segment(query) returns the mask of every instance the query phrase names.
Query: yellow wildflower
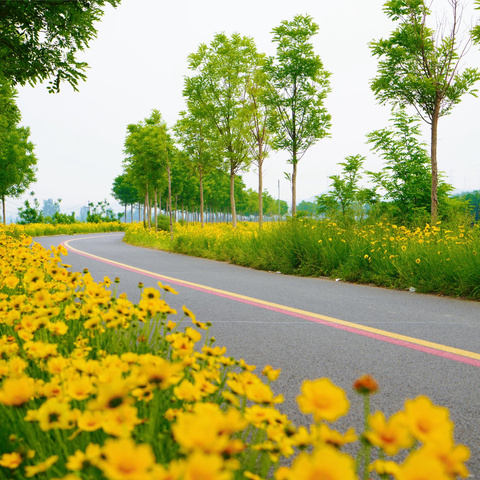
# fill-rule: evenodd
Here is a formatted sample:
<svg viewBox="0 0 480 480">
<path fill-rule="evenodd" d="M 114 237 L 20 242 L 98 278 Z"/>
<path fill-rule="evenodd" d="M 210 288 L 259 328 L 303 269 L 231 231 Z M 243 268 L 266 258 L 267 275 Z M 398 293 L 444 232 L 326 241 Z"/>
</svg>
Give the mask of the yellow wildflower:
<svg viewBox="0 0 480 480">
<path fill-rule="evenodd" d="M 329 378 L 322 378 L 313 381 L 305 380 L 301 387 L 301 395 L 297 396 L 297 402 L 301 411 L 306 414 L 312 413 L 315 422 L 319 422 L 325 420 L 333 422 L 348 412 L 349 408 L 349 402 L 343 389 L 333 384 Z"/>
</svg>

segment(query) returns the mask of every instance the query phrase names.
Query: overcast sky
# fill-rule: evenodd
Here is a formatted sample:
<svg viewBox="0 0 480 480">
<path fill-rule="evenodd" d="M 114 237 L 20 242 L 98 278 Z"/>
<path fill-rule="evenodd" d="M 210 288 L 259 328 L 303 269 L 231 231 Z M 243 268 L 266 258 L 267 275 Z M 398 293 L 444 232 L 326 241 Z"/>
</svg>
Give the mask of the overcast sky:
<svg viewBox="0 0 480 480">
<path fill-rule="evenodd" d="M 48 94 L 44 85 L 19 88 L 18 104 L 22 113 L 22 124 L 30 127 L 38 162 L 37 182 L 31 186 L 41 204 L 48 198 L 62 198 L 62 211 L 69 213 L 89 203 L 107 199 L 116 210 L 121 210 L 111 195 L 113 179 L 122 172 L 123 149 L 127 126 L 150 116 L 152 109 L 158 109 L 169 126 L 173 126 L 185 104 L 182 95 L 184 76 L 188 75 L 187 56 L 197 50 L 200 43 L 210 43 L 216 33 L 223 32 L 230 35 L 234 32 L 253 37 L 259 50 L 269 55 L 275 54 L 271 31 L 284 20 L 291 20 L 297 14 L 310 14 L 321 28 L 313 40 L 316 51 L 331 74 L 331 91 L 325 103 L 332 118 L 331 138 L 321 140 L 307 152 L 299 164 L 297 200 L 309 200 L 327 191 L 330 184 L 329 176 L 340 172 L 339 162 L 349 155 L 361 154 L 367 156 L 366 169 L 378 171 L 383 163 L 372 155 L 365 141 L 365 134 L 388 125 L 391 109 L 377 104 L 368 84 L 376 74 L 377 60 L 371 56 L 368 42 L 388 36 L 394 26 L 382 12 L 383 0 L 295 0 L 245 0 L 236 3 L 217 0 L 163 2 L 158 0 L 123 0 L 118 9 L 108 7 L 102 21 L 98 26 L 98 35 L 82 57 L 89 65 L 87 82 L 80 83 L 78 93 L 66 84 L 59 94 Z M 459 190 L 480 189 L 479 99 L 469 96 L 456 106 L 451 115 L 440 120 L 439 143 L 439 169 L 447 173 L 447 180 Z M 264 187 L 277 199 L 279 181 L 281 198 L 290 202 L 290 186 L 283 173 L 292 171 L 286 161 L 287 153 L 270 155 L 266 163 Z M 465 66 L 480 66 L 480 48 L 472 47 L 464 62 Z M 27 196 L 7 202 L 7 216 L 14 214 Z M 252 172 L 243 176 L 247 187 L 257 188 L 256 174 Z M 464 19 L 471 23 L 473 19 L 471 9 L 466 11 Z"/>
</svg>

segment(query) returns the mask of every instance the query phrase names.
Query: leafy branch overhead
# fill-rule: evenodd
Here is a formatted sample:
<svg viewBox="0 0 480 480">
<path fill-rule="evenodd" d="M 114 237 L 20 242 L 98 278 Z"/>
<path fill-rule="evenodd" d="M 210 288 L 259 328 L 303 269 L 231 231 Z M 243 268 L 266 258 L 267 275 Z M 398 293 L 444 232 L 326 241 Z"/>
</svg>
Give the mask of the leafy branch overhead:
<svg viewBox="0 0 480 480">
<path fill-rule="evenodd" d="M 76 91 L 79 80 L 85 80 L 87 63 L 79 60 L 77 55 L 88 47 L 89 42 L 96 37 L 97 31 L 95 25 L 103 15 L 103 9 L 109 4 L 115 8 L 121 0 L 65 1 L 61 2 L 41 1 L 19 1 L 5 0 L 0 3 L 0 76 L 10 81 L 15 85 L 35 84 L 50 79 L 48 90 L 52 92 L 58 92 L 62 82 L 68 82 Z"/>
</svg>

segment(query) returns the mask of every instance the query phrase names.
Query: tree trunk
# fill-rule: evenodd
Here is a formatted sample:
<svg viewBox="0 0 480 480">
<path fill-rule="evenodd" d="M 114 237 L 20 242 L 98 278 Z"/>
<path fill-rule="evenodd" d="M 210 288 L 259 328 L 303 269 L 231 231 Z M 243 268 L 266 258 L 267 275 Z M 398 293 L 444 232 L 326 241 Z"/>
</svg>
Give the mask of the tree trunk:
<svg viewBox="0 0 480 480">
<path fill-rule="evenodd" d="M 168 184 L 168 194 L 169 200 L 168 198 L 169 205 L 170 225 L 170 239 L 173 240 L 173 232 L 172 211 L 172 204 L 171 183 L 171 173 L 169 164 L 167 163 Z"/>
<path fill-rule="evenodd" d="M 5 196 L 2 196 L 2 210 L 3 220 L 3 224 L 6 225 L 6 209 L 5 200 Z"/>
<path fill-rule="evenodd" d="M 157 188 L 155 188 L 154 193 L 154 208 L 155 226 L 155 233 L 159 232 L 158 231 L 158 221 L 157 202 Z"/>
<path fill-rule="evenodd" d="M 203 229 L 204 225 L 204 202 L 203 181 L 203 170 L 200 165 L 199 170 L 199 178 L 200 198 L 200 208 L 201 226 Z"/>
<path fill-rule="evenodd" d="M 235 171 L 233 165 L 231 165 L 230 178 L 230 197 L 231 205 L 232 223 L 232 227 L 236 229 L 237 223 L 236 213 L 235 196 L 235 186 L 234 182 L 235 178 Z"/>
<path fill-rule="evenodd" d="M 258 173 L 259 181 L 258 185 L 259 203 L 259 228 L 261 229 L 263 225 L 263 162 L 261 158 L 261 147 L 260 145 L 260 149 L 258 165 Z"/>
<path fill-rule="evenodd" d="M 125 203 L 124 208 L 125 206 L 125 211 L 124 215 L 125 213 L 125 218 L 124 222 L 127 223 L 127 203 Z"/>
<path fill-rule="evenodd" d="M 439 102 L 435 107 L 434 112 L 432 117 L 431 130 L 431 171 L 432 175 L 431 182 L 431 220 L 432 224 L 435 223 L 437 217 L 438 211 L 438 176 L 437 153 L 438 131 L 439 109 Z"/>
<path fill-rule="evenodd" d="M 297 164 L 295 161 L 293 164 L 292 179 L 291 177 L 292 186 L 291 184 L 292 192 L 292 215 L 296 215 L 296 189 L 297 169 Z"/>
</svg>

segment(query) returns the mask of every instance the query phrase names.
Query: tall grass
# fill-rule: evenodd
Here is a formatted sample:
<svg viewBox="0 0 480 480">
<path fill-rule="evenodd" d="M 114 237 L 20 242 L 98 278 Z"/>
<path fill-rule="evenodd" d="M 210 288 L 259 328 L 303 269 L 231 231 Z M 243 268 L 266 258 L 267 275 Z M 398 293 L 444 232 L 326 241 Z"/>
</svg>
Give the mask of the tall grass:
<svg viewBox="0 0 480 480">
<path fill-rule="evenodd" d="M 198 224 L 176 225 L 173 241 L 163 232 L 156 234 L 144 229 L 141 224 L 129 225 L 126 231 L 125 242 L 163 249 L 175 252 L 223 261 L 268 271 L 279 271 L 286 274 L 338 278 L 351 282 L 367 283 L 400 289 L 414 288 L 419 292 L 462 297 L 480 300 L 480 228 L 476 225 L 449 225 L 440 223 L 413 228 L 398 226 L 387 221 L 368 224 L 358 224 L 342 226 L 332 221 L 294 218 L 286 222 L 265 225 L 260 231 L 256 224 L 247 223 L 241 224 L 234 231 L 229 224 L 208 224 L 203 228 Z"/>
</svg>

